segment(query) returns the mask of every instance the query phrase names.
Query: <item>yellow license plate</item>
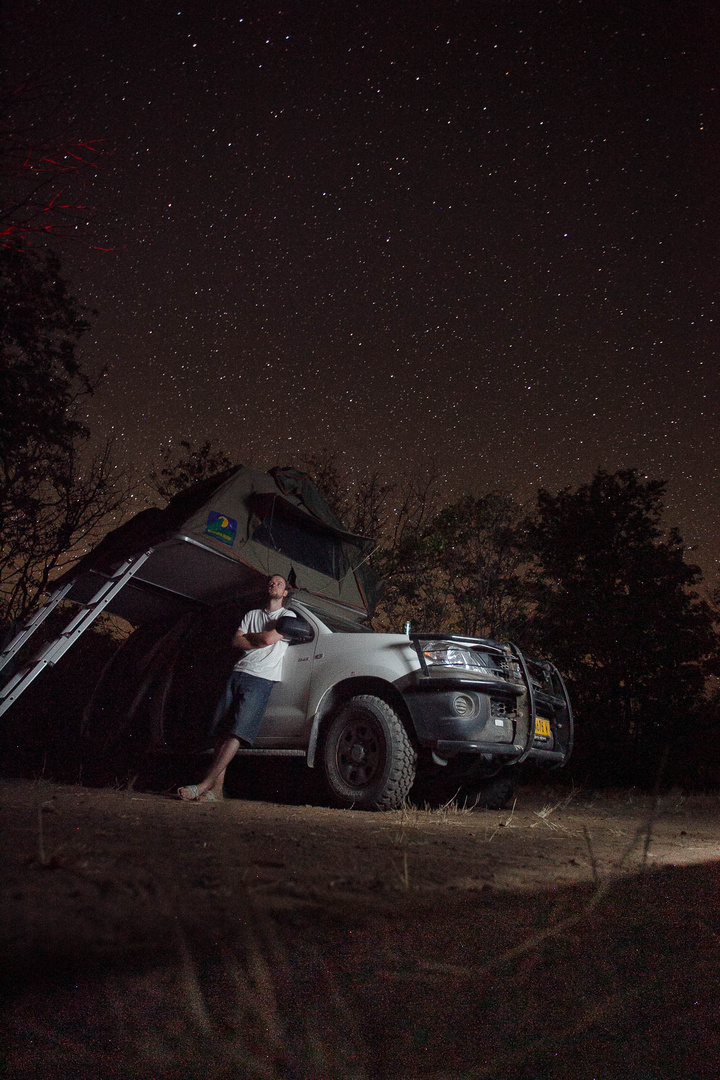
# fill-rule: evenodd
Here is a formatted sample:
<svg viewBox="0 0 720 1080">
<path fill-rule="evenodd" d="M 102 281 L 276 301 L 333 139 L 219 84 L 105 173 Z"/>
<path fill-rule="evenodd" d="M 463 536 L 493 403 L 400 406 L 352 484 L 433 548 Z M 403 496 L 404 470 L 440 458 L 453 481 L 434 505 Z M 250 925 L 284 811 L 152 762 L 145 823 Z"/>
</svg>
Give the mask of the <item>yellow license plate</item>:
<svg viewBox="0 0 720 1080">
<path fill-rule="evenodd" d="M 550 721 L 536 715 L 535 722 L 535 734 L 537 735 L 550 737 L 551 733 Z"/>
</svg>

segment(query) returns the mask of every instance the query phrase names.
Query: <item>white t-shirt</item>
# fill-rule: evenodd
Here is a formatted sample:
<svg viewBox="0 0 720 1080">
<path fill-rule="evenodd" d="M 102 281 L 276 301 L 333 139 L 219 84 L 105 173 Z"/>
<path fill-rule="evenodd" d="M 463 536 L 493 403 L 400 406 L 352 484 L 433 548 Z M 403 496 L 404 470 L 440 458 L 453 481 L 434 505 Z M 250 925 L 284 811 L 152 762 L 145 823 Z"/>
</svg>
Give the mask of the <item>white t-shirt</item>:
<svg viewBox="0 0 720 1080">
<path fill-rule="evenodd" d="M 284 640 L 271 645 L 253 649 L 244 653 L 236 664 L 233 670 L 242 672 L 273 681 L 280 681 L 282 676 L 282 663 L 289 644 Z M 272 623 L 277 619 L 283 616 L 295 617 L 295 612 L 282 607 L 273 611 L 254 609 L 245 614 L 238 629 L 242 634 L 262 632 L 273 628 Z"/>
</svg>

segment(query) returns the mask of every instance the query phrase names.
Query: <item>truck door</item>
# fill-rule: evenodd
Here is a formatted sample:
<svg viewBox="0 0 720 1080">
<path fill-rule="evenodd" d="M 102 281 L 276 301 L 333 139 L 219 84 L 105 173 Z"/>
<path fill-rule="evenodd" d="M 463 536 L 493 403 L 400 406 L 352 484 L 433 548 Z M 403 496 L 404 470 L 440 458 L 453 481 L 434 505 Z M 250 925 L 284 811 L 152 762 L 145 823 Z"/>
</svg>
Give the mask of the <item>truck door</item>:
<svg viewBox="0 0 720 1080">
<path fill-rule="evenodd" d="M 309 642 L 290 646 L 286 652 L 283 663 L 282 679 L 273 689 L 263 721 L 255 744 L 256 748 L 304 748 L 308 742 L 310 725 L 307 715 L 312 670 L 317 643 L 317 628 L 314 622 L 302 612 L 312 629 L 315 637 Z"/>
</svg>

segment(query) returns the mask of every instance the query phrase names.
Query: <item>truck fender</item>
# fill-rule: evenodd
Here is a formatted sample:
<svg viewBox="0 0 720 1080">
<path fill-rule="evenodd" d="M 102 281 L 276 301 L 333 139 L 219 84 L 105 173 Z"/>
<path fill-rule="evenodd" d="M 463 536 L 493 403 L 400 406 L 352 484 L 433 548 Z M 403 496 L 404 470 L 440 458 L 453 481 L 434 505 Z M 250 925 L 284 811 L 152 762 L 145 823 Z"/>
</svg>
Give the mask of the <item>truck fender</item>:
<svg viewBox="0 0 720 1080">
<path fill-rule="evenodd" d="M 396 687 L 380 678 L 357 677 L 349 679 L 327 688 L 320 699 L 313 717 L 309 736 L 306 763 L 312 769 L 315 765 L 321 730 L 324 720 L 339 707 L 341 703 L 356 695 L 371 694 L 381 698 L 394 708 L 400 717 L 411 739 L 416 741 L 416 735 L 409 711 L 401 694 Z"/>
</svg>

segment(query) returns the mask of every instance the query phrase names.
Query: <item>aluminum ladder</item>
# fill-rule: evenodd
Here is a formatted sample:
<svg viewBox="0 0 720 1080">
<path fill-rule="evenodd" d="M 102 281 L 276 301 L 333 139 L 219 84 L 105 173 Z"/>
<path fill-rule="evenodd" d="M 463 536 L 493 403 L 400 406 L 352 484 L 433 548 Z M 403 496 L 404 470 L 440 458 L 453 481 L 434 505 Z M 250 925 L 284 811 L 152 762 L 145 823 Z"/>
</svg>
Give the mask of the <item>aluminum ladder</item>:
<svg viewBox="0 0 720 1080">
<path fill-rule="evenodd" d="M 44 647 L 0 689 L 0 716 L 6 711 L 45 668 L 54 666 L 148 559 L 154 548 L 125 560 L 72 619 L 61 633 Z M 20 630 L 0 655 L 0 671 L 4 668 L 69 592 L 75 583 L 74 578 L 55 591 Z"/>
</svg>

